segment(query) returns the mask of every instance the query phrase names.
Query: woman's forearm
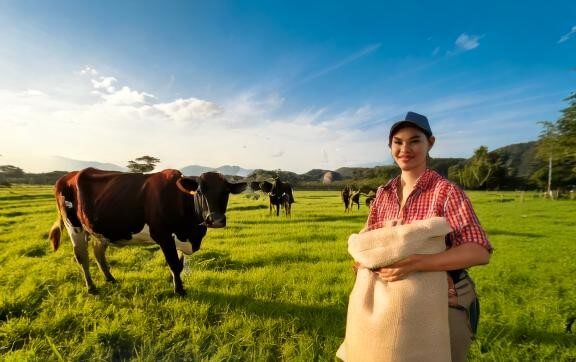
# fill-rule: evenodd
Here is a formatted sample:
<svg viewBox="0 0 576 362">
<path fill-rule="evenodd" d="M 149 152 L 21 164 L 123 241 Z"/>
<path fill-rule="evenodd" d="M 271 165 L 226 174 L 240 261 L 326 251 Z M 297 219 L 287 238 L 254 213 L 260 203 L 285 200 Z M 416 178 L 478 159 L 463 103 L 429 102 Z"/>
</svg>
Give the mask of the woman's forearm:
<svg viewBox="0 0 576 362">
<path fill-rule="evenodd" d="M 486 264 L 489 262 L 490 254 L 488 250 L 478 244 L 466 243 L 437 254 L 418 254 L 412 255 L 391 265 L 374 270 L 383 280 L 390 282 L 402 279 L 413 272 L 432 271 L 446 271 L 464 269 L 473 266 Z"/>
<path fill-rule="evenodd" d="M 420 271 L 445 271 L 463 269 L 478 265 L 488 264 L 490 257 L 489 251 L 480 245 L 472 243 L 467 243 L 449 249 L 443 252 L 436 254 L 424 255 L 420 255 L 420 260 L 416 269 Z"/>
</svg>

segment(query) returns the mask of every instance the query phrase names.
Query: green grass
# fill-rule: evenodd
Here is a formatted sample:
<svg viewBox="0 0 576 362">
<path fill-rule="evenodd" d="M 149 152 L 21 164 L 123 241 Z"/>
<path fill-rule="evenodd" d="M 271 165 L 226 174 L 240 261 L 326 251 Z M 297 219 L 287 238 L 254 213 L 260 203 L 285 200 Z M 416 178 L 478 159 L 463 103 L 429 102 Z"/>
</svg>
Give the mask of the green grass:
<svg viewBox="0 0 576 362">
<path fill-rule="evenodd" d="M 50 250 L 46 235 L 57 215 L 50 187 L 0 188 L 0 359 L 11 361 L 133 360 L 138 361 L 177 360 L 204 361 L 332 361 L 344 334 L 347 299 L 353 283 L 350 259 L 346 251 L 347 236 L 361 228 L 366 218 L 366 207 L 345 216 L 338 192 L 296 192 L 292 218 L 269 216 L 266 198 L 255 200 L 242 195 L 232 197 L 229 206 L 227 228 L 208 231 L 199 252 L 187 258 L 183 276 L 187 297 L 173 295 L 169 272 L 161 252 L 157 246 L 109 248 L 108 259 L 118 284 L 107 284 L 91 258 L 91 270 L 100 293 L 94 295 L 87 294 L 80 269 L 74 260 L 70 243 L 66 237 L 57 253 Z M 527 193 L 521 202 L 519 193 L 470 193 L 478 214 L 496 250 L 489 266 L 472 268 L 482 302 L 482 316 L 479 335 L 472 347 L 471 360 L 502 361 L 576 361 L 576 336 L 565 331 L 566 319 L 576 315 L 576 296 L 574 278 L 576 273 L 575 202 L 542 200 Z"/>
</svg>

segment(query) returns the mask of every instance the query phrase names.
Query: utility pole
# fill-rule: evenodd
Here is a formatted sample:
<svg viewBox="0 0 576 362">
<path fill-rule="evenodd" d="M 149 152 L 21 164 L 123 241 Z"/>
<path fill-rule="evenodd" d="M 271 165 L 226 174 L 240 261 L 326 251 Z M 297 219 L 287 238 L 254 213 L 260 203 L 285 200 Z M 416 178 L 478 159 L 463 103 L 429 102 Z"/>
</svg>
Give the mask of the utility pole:
<svg viewBox="0 0 576 362">
<path fill-rule="evenodd" d="M 551 188 L 552 172 L 552 157 L 550 154 L 549 158 L 548 167 L 548 177 L 547 192 L 550 198 L 554 200 Z"/>
</svg>

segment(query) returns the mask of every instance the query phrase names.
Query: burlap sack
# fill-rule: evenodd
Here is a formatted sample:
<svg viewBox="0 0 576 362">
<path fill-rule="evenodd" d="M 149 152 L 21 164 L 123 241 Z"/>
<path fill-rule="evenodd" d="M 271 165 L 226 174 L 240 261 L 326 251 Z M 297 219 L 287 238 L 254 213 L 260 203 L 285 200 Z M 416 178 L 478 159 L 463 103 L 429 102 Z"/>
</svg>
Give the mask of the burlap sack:
<svg viewBox="0 0 576 362">
<path fill-rule="evenodd" d="M 347 362 L 360 361 L 407 361 L 446 362 L 451 360 L 449 328 L 448 318 L 447 279 L 446 272 L 414 272 L 402 280 L 388 283 L 379 278 L 369 269 L 389 265 L 412 254 L 433 254 L 445 250 L 444 236 L 451 230 L 445 218 L 435 217 L 404 225 L 390 226 L 350 236 L 348 242 L 348 250 L 354 259 L 366 267 L 358 270 L 356 281 L 349 299 L 345 339 L 337 353 L 337 357 Z"/>
</svg>

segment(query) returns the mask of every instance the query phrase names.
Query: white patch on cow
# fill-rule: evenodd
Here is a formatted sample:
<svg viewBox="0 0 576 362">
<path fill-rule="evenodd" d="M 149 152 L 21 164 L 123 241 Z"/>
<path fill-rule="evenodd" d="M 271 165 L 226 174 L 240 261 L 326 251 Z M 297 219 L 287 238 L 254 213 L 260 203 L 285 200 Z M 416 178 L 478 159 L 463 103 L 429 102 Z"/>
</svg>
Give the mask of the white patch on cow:
<svg viewBox="0 0 576 362">
<path fill-rule="evenodd" d="M 68 218 L 64 218 L 64 225 L 66 229 L 74 247 L 78 247 L 80 248 L 87 249 L 88 241 L 87 233 L 85 231 L 82 227 L 74 227 Z"/>
<path fill-rule="evenodd" d="M 187 255 L 191 255 L 193 252 L 192 248 L 192 244 L 189 242 L 183 242 L 175 238 L 175 242 L 177 250 L 179 250 L 185 254 Z"/>
<path fill-rule="evenodd" d="M 135 245 L 146 245 L 155 244 L 155 241 L 150 237 L 149 225 L 145 224 L 144 228 L 138 233 L 132 235 L 132 240 L 120 240 L 113 243 L 118 246 Z M 192 244 L 188 241 L 183 242 L 179 240 L 174 236 L 175 243 L 177 250 L 183 251 L 182 252 L 187 255 L 191 255 L 193 253 L 192 248 Z"/>
<path fill-rule="evenodd" d="M 128 240 L 120 240 L 114 241 L 113 245 L 119 246 L 136 245 L 148 245 L 155 244 L 155 241 L 151 238 L 149 228 L 146 223 L 141 231 L 132 235 L 132 239 Z"/>
<path fill-rule="evenodd" d="M 150 234 L 149 227 L 146 223 L 142 230 L 138 233 L 132 235 L 132 241 L 133 239 L 135 243 L 148 244 L 152 244 L 156 242 L 151 238 Z"/>
<path fill-rule="evenodd" d="M 70 225 L 72 224 L 65 223 L 66 228 L 68 232 L 70 238 L 72 242 L 75 247 L 86 248 L 87 248 L 88 239 L 86 234 L 83 228 L 79 227 L 74 227 Z"/>
</svg>

